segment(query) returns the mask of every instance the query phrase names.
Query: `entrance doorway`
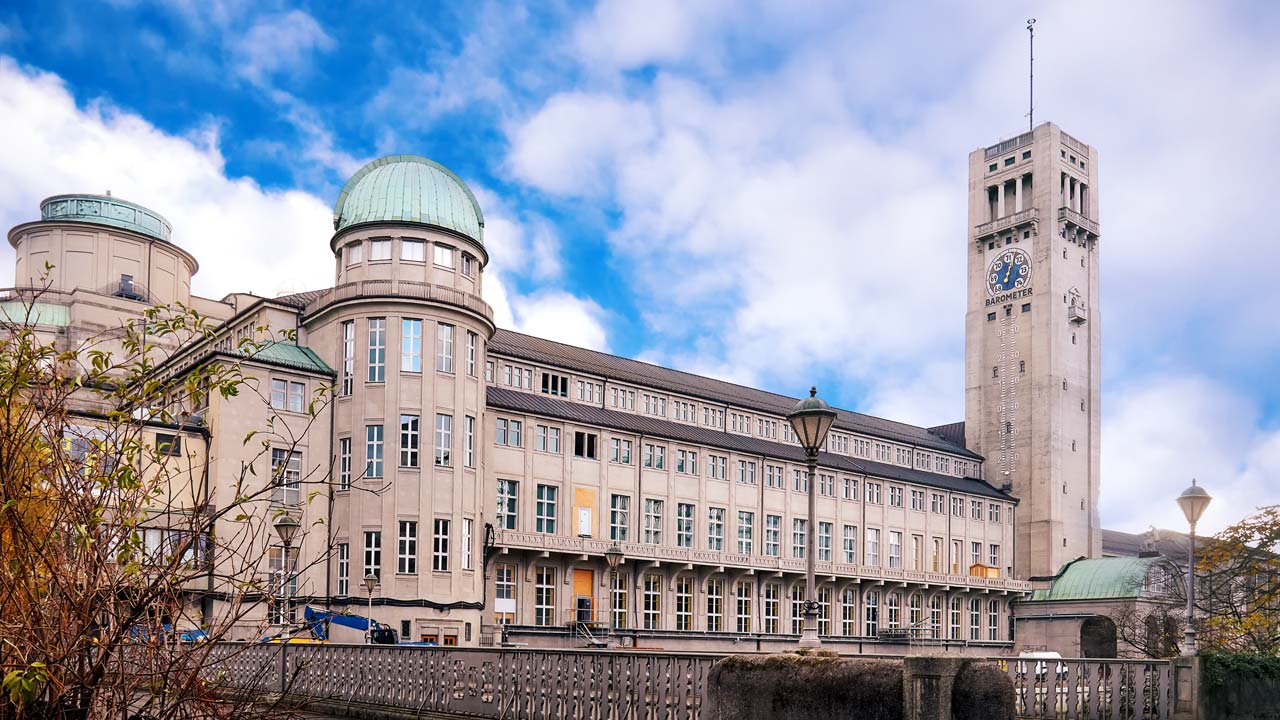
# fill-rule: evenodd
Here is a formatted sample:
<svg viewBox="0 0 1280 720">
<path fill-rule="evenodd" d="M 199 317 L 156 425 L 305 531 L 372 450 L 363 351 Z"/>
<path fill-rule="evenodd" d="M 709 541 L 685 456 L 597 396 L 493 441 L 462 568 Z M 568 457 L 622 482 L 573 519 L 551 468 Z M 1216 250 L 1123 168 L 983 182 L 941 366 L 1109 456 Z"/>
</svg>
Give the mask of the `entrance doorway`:
<svg viewBox="0 0 1280 720">
<path fill-rule="evenodd" d="M 573 575 L 574 597 L 574 622 L 595 622 L 594 609 L 594 571 L 589 569 L 575 569 Z"/>
</svg>

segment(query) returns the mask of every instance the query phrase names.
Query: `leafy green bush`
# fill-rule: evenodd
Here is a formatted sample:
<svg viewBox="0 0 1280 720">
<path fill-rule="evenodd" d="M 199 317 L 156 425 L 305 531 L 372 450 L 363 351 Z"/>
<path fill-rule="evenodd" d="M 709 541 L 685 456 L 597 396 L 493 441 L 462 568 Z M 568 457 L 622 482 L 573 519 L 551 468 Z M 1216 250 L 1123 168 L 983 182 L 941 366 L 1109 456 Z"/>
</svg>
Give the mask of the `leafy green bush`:
<svg viewBox="0 0 1280 720">
<path fill-rule="evenodd" d="M 1280 657 L 1272 655 L 1212 652 L 1201 655 L 1203 690 L 1211 696 L 1225 686 L 1229 677 L 1242 677 L 1271 680 L 1280 683 Z"/>
</svg>

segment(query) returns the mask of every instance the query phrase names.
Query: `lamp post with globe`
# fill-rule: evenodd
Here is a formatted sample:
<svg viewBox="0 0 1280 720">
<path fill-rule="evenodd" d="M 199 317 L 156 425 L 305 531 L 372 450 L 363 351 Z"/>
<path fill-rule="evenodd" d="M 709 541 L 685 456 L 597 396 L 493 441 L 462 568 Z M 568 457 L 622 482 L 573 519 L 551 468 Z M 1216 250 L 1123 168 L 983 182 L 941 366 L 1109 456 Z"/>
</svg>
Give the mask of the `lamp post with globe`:
<svg viewBox="0 0 1280 720">
<path fill-rule="evenodd" d="M 800 647 L 819 647 L 821 643 L 818 634 L 818 606 L 815 582 L 815 564 L 817 547 L 816 500 L 815 474 L 818 454 L 837 415 L 826 402 L 816 397 L 816 386 L 810 390 L 810 397 L 799 400 L 787 418 L 805 454 L 807 469 L 808 511 L 807 534 L 810 541 L 806 550 L 806 596 L 804 606 L 803 630 L 799 643 Z"/>
<path fill-rule="evenodd" d="M 1183 656 L 1193 656 L 1198 654 L 1197 640 L 1193 622 L 1194 602 L 1195 552 L 1196 524 L 1213 498 L 1193 479 L 1192 484 L 1177 498 L 1177 502 L 1190 526 L 1189 541 L 1189 556 L 1187 574 L 1187 588 L 1186 627 L 1181 651 Z"/>
</svg>

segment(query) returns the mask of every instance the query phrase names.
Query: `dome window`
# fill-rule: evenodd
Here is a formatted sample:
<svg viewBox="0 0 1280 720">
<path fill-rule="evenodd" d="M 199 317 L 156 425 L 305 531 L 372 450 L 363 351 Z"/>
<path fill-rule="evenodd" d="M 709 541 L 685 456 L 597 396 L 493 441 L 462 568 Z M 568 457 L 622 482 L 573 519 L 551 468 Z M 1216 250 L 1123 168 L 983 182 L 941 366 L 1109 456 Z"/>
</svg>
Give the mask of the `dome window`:
<svg viewBox="0 0 1280 720">
<path fill-rule="evenodd" d="M 405 261 L 425 262 L 425 242 L 421 240 L 401 239 L 401 259 Z"/>
<path fill-rule="evenodd" d="M 363 246 L 361 242 L 357 242 L 346 246 L 346 252 L 347 258 L 346 262 L 347 266 L 357 265 L 363 261 Z"/>
<path fill-rule="evenodd" d="M 370 261 L 386 261 L 391 259 L 391 240 L 386 238 L 374 239 L 370 241 Z"/>
<path fill-rule="evenodd" d="M 434 255 L 433 259 L 435 265 L 451 269 L 454 269 L 455 265 L 454 248 L 444 245 L 436 244 L 434 247 Z"/>
</svg>

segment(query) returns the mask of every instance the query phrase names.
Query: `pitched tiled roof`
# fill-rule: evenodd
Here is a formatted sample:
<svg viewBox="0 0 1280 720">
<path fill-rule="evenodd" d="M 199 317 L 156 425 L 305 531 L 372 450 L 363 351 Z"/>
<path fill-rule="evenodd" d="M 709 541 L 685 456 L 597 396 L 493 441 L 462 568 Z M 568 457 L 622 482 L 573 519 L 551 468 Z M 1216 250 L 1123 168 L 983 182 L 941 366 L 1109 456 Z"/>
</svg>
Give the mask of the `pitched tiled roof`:
<svg viewBox="0 0 1280 720">
<path fill-rule="evenodd" d="M 800 463 L 804 462 L 804 452 L 797 446 L 637 414 L 622 412 L 533 393 L 490 386 L 487 390 L 487 406 L 493 409 L 524 413 L 589 425 L 604 427 L 647 436 Z M 819 455 L 819 465 L 824 468 L 906 482 L 1016 502 L 1012 497 L 975 478 L 962 478 L 829 453 Z"/>
<path fill-rule="evenodd" d="M 333 291 L 330 287 L 320 289 L 278 296 L 273 300 L 276 302 L 300 308 L 304 308 L 313 301 Z"/>
<path fill-rule="evenodd" d="M 564 368 L 598 377 L 662 389 L 671 392 L 785 418 L 796 402 L 794 398 L 617 356 L 564 344 L 499 328 L 487 347 L 490 353 Z M 976 459 L 980 456 L 928 429 L 837 408 L 836 428 L 930 449 L 939 450 Z"/>
</svg>

